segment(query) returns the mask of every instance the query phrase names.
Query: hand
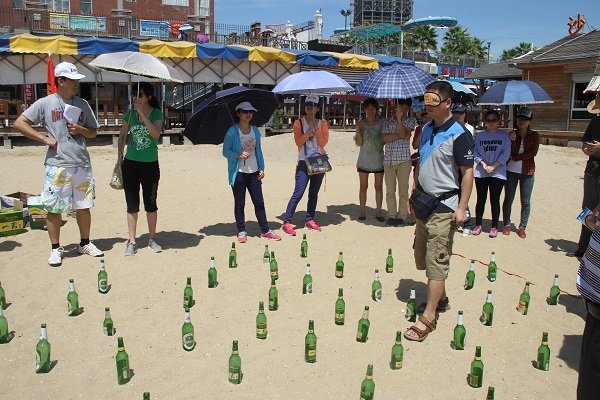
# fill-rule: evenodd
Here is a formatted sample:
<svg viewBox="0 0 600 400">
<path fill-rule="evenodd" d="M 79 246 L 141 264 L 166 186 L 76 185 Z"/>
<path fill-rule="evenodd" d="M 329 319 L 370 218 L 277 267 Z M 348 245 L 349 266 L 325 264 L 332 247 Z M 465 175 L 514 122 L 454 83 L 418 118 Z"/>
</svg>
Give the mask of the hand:
<svg viewBox="0 0 600 400">
<path fill-rule="evenodd" d="M 57 146 L 57 140 L 51 137 L 45 137 L 44 142 L 48 147 L 54 150 L 56 150 Z"/>
<path fill-rule="evenodd" d="M 259 171 L 258 177 L 260 181 L 261 180 L 265 177 L 263 176 L 265 176 L 264 171 Z"/>
<path fill-rule="evenodd" d="M 407 207 L 408 213 L 412 218 L 416 220 L 416 217 L 413 211 L 410 201 L 407 201 Z"/>
<path fill-rule="evenodd" d="M 489 174 L 491 174 L 495 169 L 495 167 L 494 166 L 486 165 L 484 168 L 485 171 Z"/>
<path fill-rule="evenodd" d="M 355 142 L 357 146 L 362 146 L 363 143 L 362 136 L 361 134 L 356 134 L 355 138 Z"/>
<path fill-rule="evenodd" d="M 80 126 L 76 124 L 67 124 L 68 126 L 69 133 L 72 135 L 77 135 L 79 134 Z"/>
<path fill-rule="evenodd" d="M 463 225 L 467 220 L 467 216 L 466 209 L 463 209 L 459 207 L 453 214 L 452 218 L 455 222 L 458 227 L 463 226 Z"/>
<path fill-rule="evenodd" d="M 238 158 L 245 160 L 249 158 L 250 155 L 251 154 L 245 151 L 243 151 L 239 154 Z"/>
<path fill-rule="evenodd" d="M 583 146 L 583 150 L 586 155 L 590 155 L 596 152 L 600 151 L 600 142 L 596 141 L 591 141 L 593 142 L 584 142 Z"/>
</svg>

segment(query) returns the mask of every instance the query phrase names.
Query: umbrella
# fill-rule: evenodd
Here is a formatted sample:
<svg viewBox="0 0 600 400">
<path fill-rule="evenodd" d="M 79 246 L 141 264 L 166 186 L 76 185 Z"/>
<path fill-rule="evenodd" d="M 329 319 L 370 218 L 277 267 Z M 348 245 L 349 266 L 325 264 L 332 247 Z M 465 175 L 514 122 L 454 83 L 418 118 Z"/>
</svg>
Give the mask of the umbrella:
<svg viewBox="0 0 600 400">
<path fill-rule="evenodd" d="M 326 71 L 304 71 L 290 75 L 277 84 L 272 92 L 281 94 L 302 93 L 308 93 L 315 92 L 319 93 L 332 92 L 346 92 L 354 89 L 346 81 L 334 74 Z"/>
<path fill-rule="evenodd" d="M 436 80 L 433 77 L 424 71 L 414 66 L 409 65 L 395 64 L 395 65 L 384 67 L 367 75 L 359 84 L 356 89 L 356 94 L 381 99 L 390 99 L 411 98 L 423 95 L 426 86 Z"/>
<path fill-rule="evenodd" d="M 536 83 L 532 81 L 524 80 L 521 81 L 515 80 L 498 82 L 491 86 L 481 97 L 479 101 L 479 105 L 511 105 L 528 104 L 553 103 L 553 101 L 547 93 Z"/>
<path fill-rule="evenodd" d="M 171 66 L 165 63 L 159 59 L 151 55 L 146 53 L 127 51 L 113 53 L 101 54 L 89 63 L 90 66 L 100 69 L 108 71 L 125 73 L 168 81 L 181 83 L 183 82 L 178 72 Z"/>
<path fill-rule="evenodd" d="M 180 26 L 178 30 L 181 31 L 193 30 L 193 26 L 192 26 L 189 24 L 184 24 Z"/>
<path fill-rule="evenodd" d="M 476 93 L 471 90 L 471 89 L 456 81 L 451 81 L 449 80 L 445 82 L 447 82 L 450 84 L 455 92 L 461 92 L 469 95 L 476 96 Z"/>
<path fill-rule="evenodd" d="M 251 121 L 252 125 L 258 126 L 268 122 L 277 105 L 276 97 L 273 92 L 257 89 L 252 89 L 242 86 L 238 86 L 217 92 L 197 106 L 184 131 L 184 135 L 191 140 L 193 144 L 219 144 L 223 142 L 226 132 L 235 122 L 235 106 L 242 101 L 249 101 L 258 111 L 254 113 L 253 119 Z"/>
<path fill-rule="evenodd" d="M 474 98 L 478 95 L 470 89 L 459 82 L 447 80 L 447 81 L 452 87 L 454 91 L 454 95 L 452 99 L 453 103 L 459 103 L 467 105 L 474 102 Z"/>
</svg>

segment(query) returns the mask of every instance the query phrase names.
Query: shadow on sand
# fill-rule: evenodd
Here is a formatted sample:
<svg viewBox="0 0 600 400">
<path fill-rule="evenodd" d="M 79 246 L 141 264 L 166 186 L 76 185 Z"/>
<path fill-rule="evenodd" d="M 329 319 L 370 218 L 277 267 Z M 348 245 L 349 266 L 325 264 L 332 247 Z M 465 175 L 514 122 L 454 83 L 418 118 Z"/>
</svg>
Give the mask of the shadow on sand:
<svg viewBox="0 0 600 400">
<path fill-rule="evenodd" d="M 572 241 L 563 239 L 545 239 L 545 243 L 549 245 L 549 250 L 553 252 L 562 252 L 566 253 L 569 252 L 573 252 L 577 250 L 578 244 Z"/>
<path fill-rule="evenodd" d="M 12 240 L 6 240 L 1 242 L 0 243 L 0 252 L 7 251 L 11 251 L 18 247 L 22 247 L 22 243 Z"/>
</svg>

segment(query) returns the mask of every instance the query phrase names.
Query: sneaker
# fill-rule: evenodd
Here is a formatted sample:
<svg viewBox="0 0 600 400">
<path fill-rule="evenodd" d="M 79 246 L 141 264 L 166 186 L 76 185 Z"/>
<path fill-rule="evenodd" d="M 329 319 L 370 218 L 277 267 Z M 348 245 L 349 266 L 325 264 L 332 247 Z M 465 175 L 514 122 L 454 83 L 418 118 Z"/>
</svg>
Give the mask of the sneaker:
<svg viewBox="0 0 600 400">
<path fill-rule="evenodd" d="M 496 238 L 498 233 L 498 229 L 496 228 L 491 228 L 490 232 L 489 233 L 489 237 L 492 238 Z"/>
<path fill-rule="evenodd" d="M 162 246 L 152 239 L 149 239 L 148 246 L 148 248 L 154 252 L 154 253 L 158 253 L 162 252 Z"/>
<path fill-rule="evenodd" d="M 137 246 L 135 242 L 128 241 L 124 253 L 125 256 L 132 256 L 136 254 L 137 252 Z"/>
<path fill-rule="evenodd" d="M 391 218 L 388 218 L 386 225 L 388 226 L 392 226 L 396 225 L 396 224 L 398 220 L 395 218 L 389 217 Z"/>
<path fill-rule="evenodd" d="M 306 221 L 305 226 L 310 230 L 319 231 L 320 233 L 321 229 L 317 223 L 313 220 L 308 220 L 310 221 Z"/>
<path fill-rule="evenodd" d="M 281 237 L 273 232 L 272 230 L 268 230 L 270 231 L 261 234 L 261 237 L 267 239 L 277 241 L 281 240 Z"/>
<path fill-rule="evenodd" d="M 503 235 L 509 235 L 511 233 L 511 229 L 510 226 L 504 226 L 503 231 L 502 230 Z"/>
<path fill-rule="evenodd" d="M 296 236 L 296 232 L 293 228 L 293 225 L 289 222 L 285 222 L 282 227 L 283 232 L 288 235 L 291 236 Z"/>
<path fill-rule="evenodd" d="M 55 249 L 51 249 L 51 251 L 50 256 L 48 260 L 48 264 L 53 267 L 60 266 L 62 263 L 62 261 L 64 249 L 63 247 L 60 247 Z"/>
<path fill-rule="evenodd" d="M 404 220 L 400 218 L 396 220 L 396 224 L 393 226 L 400 227 L 404 227 L 406 224 L 405 220 Z"/>
<path fill-rule="evenodd" d="M 468 237 L 471 233 L 472 235 L 472 231 L 468 228 L 464 228 L 463 226 L 462 237 Z"/>
<path fill-rule="evenodd" d="M 476 227 L 472 230 L 471 234 L 475 236 L 481 235 L 480 234 L 482 230 L 482 227 L 480 226 L 474 226 Z"/>
<path fill-rule="evenodd" d="M 527 237 L 526 236 L 525 228 L 519 228 L 517 233 L 519 237 L 523 239 Z"/>
<path fill-rule="evenodd" d="M 237 238 L 238 242 L 241 243 L 246 243 L 247 241 L 247 233 L 244 231 L 242 231 L 238 233 Z"/>
<path fill-rule="evenodd" d="M 100 250 L 90 241 L 87 245 L 83 246 L 78 246 L 78 253 L 81 254 L 87 254 L 94 257 L 100 257 L 104 255 L 104 253 Z"/>
</svg>

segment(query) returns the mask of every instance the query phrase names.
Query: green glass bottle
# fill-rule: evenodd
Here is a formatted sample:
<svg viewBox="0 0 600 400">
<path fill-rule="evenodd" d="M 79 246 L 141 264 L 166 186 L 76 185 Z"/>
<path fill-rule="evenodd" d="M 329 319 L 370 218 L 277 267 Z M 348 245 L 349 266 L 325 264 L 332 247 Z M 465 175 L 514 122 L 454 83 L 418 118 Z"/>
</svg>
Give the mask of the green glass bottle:
<svg viewBox="0 0 600 400">
<path fill-rule="evenodd" d="M 74 316 L 78 315 L 79 309 L 78 295 L 76 291 L 75 292 L 75 287 L 74 280 L 70 278 L 69 283 L 69 292 L 67 296 L 68 310 L 68 315 L 70 316 Z"/>
<path fill-rule="evenodd" d="M 238 353 L 238 341 L 234 339 L 232 347 L 232 353 L 229 358 L 229 362 L 228 379 L 230 383 L 235 384 L 241 384 L 241 378 L 242 374 L 241 369 L 241 359 Z"/>
<path fill-rule="evenodd" d="M 491 253 L 490 261 L 488 265 L 488 273 L 487 277 L 490 282 L 494 282 L 496 280 L 497 274 L 497 267 L 495 259 L 495 251 Z"/>
<path fill-rule="evenodd" d="M 1 306 L 0 308 L 0 344 L 4 343 L 8 343 L 8 342 L 10 338 L 9 334 L 8 323 L 3 310 Z"/>
<path fill-rule="evenodd" d="M 211 257 L 210 262 L 210 264 L 208 272 L 208 288 L 216 288 L 218 285 L 217 270 L 216 270 L 214 257 Z"/>
<path fill-rule="evenodd" d="M 475 270 L 474 272 L 475 266 L 475 261 L 471 259 L 469 269 L 466 275 L 464 286 L 464 290 L 469 290 L 473 288 L 475 280 Z"/>
<path fill-rule="evenodd" d="M 489 386 L 488 388 L 487 397 L 486 395 L 486 400 L 494 400 L 494 394 L 495 390 L 493 386 Z"/>
<path fill-rule="evenodd" d="M 481 347 L 476 345 L 475 357 L 471 364 L 470 373 L 468 383 L 471 387 L 477 388 L 482 387 L 483 381 L 484 365 L 481 359 Z"/>
<path fill-rule="evenodd" d="M 276 258 L 275 260 L 275 255 L 274 251 L 271 252 L 270 267 L 270 271 L 271 277 L 277 280 L 279 276 L 278 275 L 278 264 Z"/>
<path fill-rule="evenodd" d="M 386 273 L 393 273 L 394 263 L 393 261 L 392 250 L 390 247 L 388 250 L 388 254 L 386 260 Z"/>
<path fill-rule="evenodd" d="M 0 308 L 5 309 L 6 309 L 6 302 L 7 304 L 6 298 L 5 291 L 2 286 L 0 281 Z"/>
<path fill-rule="evenodd" d="M 187 277 L 186 280 L 186 287 L 184 288 L 183 299 L 183 308 L 190 308 L 194 305 L 193 294 L 193 290 L 191 284 L 191 277 Z"/>
<path fill-rule="evenodd" d="M 269 264 L 270 262 L 270 254 L 268 246 L 269 245 L 265 245 L 265 249 L 263 255 L 263 263 L 265 264 Z"/>
<path fill-rule="evenodd" d="M 369 306 L 365 306 L 364 309 L 362 318 L 359 320 L 357 330 L 356 341 L 364 343 L 367 342 L 370 323 L 368 316 L 369 312 Z"/>
<path fill-rule="evenodd" d="M 310 271 L 310 264 L 307 264 L 306 268 L 305 269 L 305 273 L 303 279 L 302 294 L 312 294 L 313 286 L 313 280 Z"/>
<path fill-rule="evenodd" d="M 373 378 L 373 365 L 369 363 L 367 370 L 366 375 L 361 384 L 361 388 L 360 399 L 363 400 L 374 400 L 375 384 Z"/>
<path fill-rule="evenodd" d="M 465 344 L 466 330 L 463 323 L 464 321 L 463 310 L 459 311 L 458 312 L 457 324 L 454 330 L 454 350 L 464 350 Z"/>
<path fill-rule="evenodd" d="M 123 338 L 118 336 L 118 351 L 115 358 L 116 360 L 116 365 L 118 384 L 121 385 L 126 384 L 131 378 L 130 374 L 129 359 L 127 352 L 125 351 Z"/>
<path fill-rule="evenodd" d="M 537 368 L 544 371 L 549 371 L 550 351 L 548 344 L 548 332 L 543 332 L 542 340 L 541 344 L 538 349 L 537 360 Z"/>
<path fill-rule="evenodd" d="M 306 258 L 308 255 L 308 245 L 306 237 L 306 234 L 303 234 L 303 239 L 301 243 L 301 256 L 302 258 Z"/>
<path fill-rule="evenodd" d="M 338 299 L 336 300 L 335 307 L 335 324 L 338 325 L 344 325 L 345 319 L 345 302 L 343 298 L 343 289 L 339 287 L 338 292 Z"/>
<path fill-rule="evenodd" d="M 530 296 L 529 292 L 530 282 L 526 282 L 524 290 L 520 296 L 518 306 L 517 308 L 518 312 L 524 315 L 527 315 L 530 302 Z"/>
<path fill-rule="evenodd" d="M 264 312 L 264 304 L 261 300 L 259 303 L 259 310 L 256 319 L 256 337 L 259 339 L 266 339 L 267 337 L 267 318 Z"/>
<path fill-rule="evenodd" d="M 551 286 L 548 302 L 549 305 L 557 305 L 559 301 L 560 294 L 559 279 L 559 275 L 555 273 L 554 280 L 552 288 Z"/>
<path fill-rule="evenodd" d="M 238 266 L 237 261 L 237 254 L 235 246 L 235 242 L 232 242 L 231 251 L 230 249 L 229 256 L 229 260 L 228 264 L 229 268 L 235 268 Z"/>
<path fill-rule="evenodd" d="M 390 366 L 392 370 L 397 370 L 402 368 L 403 358 L 403 353 L 404 351 L 402 343 L 401 344 L 402 332 L 397 330 L 395 343 L 392 348 L 391 353 L 391 359 Z"/>
<path fill-rule="evenodd" d="M 144 392 L 143 395 L 143 400 L 150 400 L 150 393 L 148 392 Z"/>
<path fill-rule="evenodd" d="M 113 321 L 110 314 L 110 309 L 109 307 L 105 307 L 105 317 L 103 323 L 103 328 L 104 334 L 108 336 L 112 336 L 114 333 L 114 326 Z"/>
<path fill-rule="evenodd" d="M 410 292 L 410 296 L 407 305 L 405 318 L 410 322 L 416 322 L 417 309 L 416 308 L 416 296 L 414 287 L 412 287 Z"/>
<path fill-rule="evenodd" d="M 338 278 L 343 278 L 344 273 L 344 269 L 343 252 L 340 251 L 339 254 L 338 261 L 336 262 L 335 271 L 335 277 Z"/>
<path fill-rule="evenodd" d="M 189 308 L 185 308 L 184 321 L 182 328 L 182 346 L 185 351 L 191 351 L 195 348 L 194 327 L 191 321 L 190 311 Z"/>
<path fill-rule="evenodd" d="M 40 338 L 36 346 L 36 373 L 45 373 L 49 372 L 51 365 L 50 357 L 51 353 L 51 346 L 47 339 L 47 328 L 45 323 L 42 323 L 41 326 Z"/>
<path fill-rule="evenodd" d="M 105 264 L 104 259 L 100 259 L 100 269 L 98 273 L 98 291 L 103 294 L 106 294 L 109 290 L 107 273 L 105 269 Z"/>
<path fill-rule="evenodd" d="M 317 338 L 314 332 L 314 320 L 309 320 L 308 332 L 305 337 L 305 361 L 308 363 L 316 363 Z"/>
<path fill-rule="evenodd" d="M 492 291 L 488 290 L 485 303 L 483 306 L 482 313 L 480 317 L 480 319 L 481 323 L 487 326 L 492 326 L 493 318 L 494 307 L 492 303 Z"/>
<path fill-rule="evenodd" d="M 268 293 L 269 303 L 269 310 L 272 311 L 276 311 L 278 308 L 278 291 L 276 285 L 275 280 L 272 276 L 271 279 L 271 286 Z"/>
<path fill-rule="evenodd" d="M 379 274 L 379 270 L 375 268 L 374 280 L 372 284 L 372 299 L 377 302 L 381 302 L 382 300 L 382 286 L 380 280 Z"/>
</svg>

